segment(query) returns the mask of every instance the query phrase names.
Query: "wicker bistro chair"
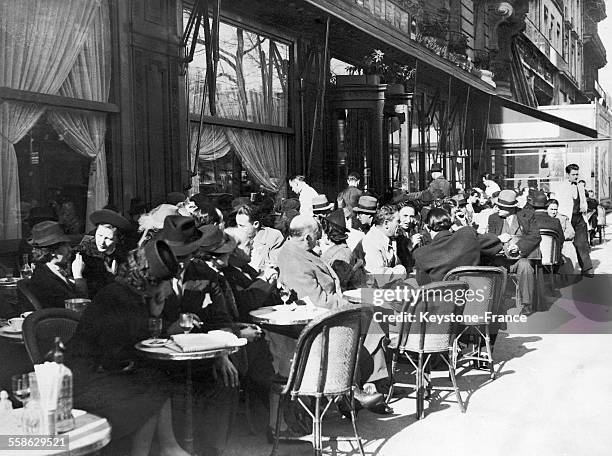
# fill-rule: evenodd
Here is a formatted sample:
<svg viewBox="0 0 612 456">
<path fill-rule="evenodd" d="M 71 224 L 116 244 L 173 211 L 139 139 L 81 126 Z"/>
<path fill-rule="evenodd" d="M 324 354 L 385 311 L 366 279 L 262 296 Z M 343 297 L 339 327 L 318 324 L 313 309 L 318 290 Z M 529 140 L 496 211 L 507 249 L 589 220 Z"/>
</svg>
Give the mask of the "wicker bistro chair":
<svg viewBox="0 0 612 456">
<path fill-rule="evenodd" d="M 467 283 L 469 287 L 474 293 L 474 297 L 465 301 L 463 313 L 463 317 L 472 316 L 472 320 L 465 318 L 463 323 L 459 324 L 459 332 L 454 342 L 453 349 L 453 365 L 456 369 L 458 362 L 473 362 L 476 366 L 485 361 L 488 365 L 491 379 L 495 379 L 494 363 L 492 353 L 492 345 L 490 333 L 491 324 L 487 317 L 487 312 L 496 315 L 500 312 L 499 308 L 504 296 L 507 280 L 507 271 L 504 267 L 482 266 L 466 266 L 454 268 L 446 274 L 443 281 L 462 281 Z M 473 342 L 467 346 L 471 346 L 466 353 L 459 353 L 459 340 L 464 334 L 472 337 Z M 482 354 L 483 342 L 486 353 Z"/>
<path fill-rule="evenodd" d="M 44 362 L 44 356 L 53 349 L 55 337 L 60 337 L 63 343 L 67 343 L 71 339 L 75 332 L 80 320 L 80 314 L 71 310 L 60 308 L 49 308 L 36 311 L 26 317 L 23 324 L 23 333 L 26 349 L 33 364 L 39 364 Z"/>
<path fill-rule="evenodd" d="M 541 241 L 539 247 L 541 254 L 541 259 L 534 262 L 534 268 L 536 268 L 536 278 L 541 277 L 549 282 L 548 289 L 552 291 L 555 286 L 554 274 L 557 272 L 561 262 L 561 254 L 564 240 L 559 238 L 557 233 L 553 230 L 543 228 L 538 231 L 540 231 Z M 536 281 L 536 288 L 541 298 L 546 294 L 543 291 L 544 282 Z M 538 302 L 541 303 L 543 299 L 539 299 Z M 535 310 L 543 310 L 541 309 L 534 309 Z"/>
<path fill-rule="evenodd" d="M 457 296 L 453 294 L 460 290 L 464 293 L 468 288 L 468 284 L 462 281 L 448 281 L 444 282 L 433 282 L 421 288 L 422 292 L 416 302 L 405 302 L 402 311 L 403 316 L 397 341 L 388 347 L 392 350 L 391 381 L 387 402 L 391 400 L 395 387 L 416 387 L 417 410 L 416 414 L 417 420 L 425 417 L 424 408 L 425 391 L 429 394 L 433 387 L 426 373 L 432 355 L 438 355 L 448 367 L 451 381 L 461 412 L 466 411 L 457 386 L 454 367 L 451 361 L 453 354 L 453 347 L 457 329 L 456 319 L 463 311 L 463 306 L 456 305 L 454 299 L 448 299 L 448 296 Z M 395 383 L 395 373 L 399 359 L 403 355 L 415 369 L 416 385 Z M 431 317 L 440 316 L 443 320 L 439 323 L 423 317 L 427 316 Z M 436 389 L 450 389 L 445 387 L 436 387 Z"/>
<path fill-rule="evenodd" d="M 347 399 L 351 414 L 354 437 L 346 437 L 342 440 L 357 441 L 361 456 L 365 456 L 356 425 L 354 402 L 354 386 L 356 382 L 356 366 L 358 362 L 360 348 L 372 318 L 373 309 L 365 307 L 346 306 L 324 314 L 308 324 L 300 334 L 287 382 L 280 392 L 281 398 L 277 414 L 273 449 L 271 455 L 275 455 L 278 449 L 280 416 L 287 400 L 297 400 L 313 420 L 312 435 L 306 436 L 312 443 L 315 456 L 322 454 L 322 419 L 332 403 Z M 313 411 L 303 402 L 305 397 L 315 398 Z M 321 412 L 322 400 L 327 398 L 327 403 Z M 304 440 L 303 437 L 296 440 Z M 340 440 L 337 436 L 334 440 Z"/>
<path fill-rule="evenodd" d="M 30 284 L 31 280 L 29 279 L 22 279 L 17 282 L 17 288 L 20 293 L 24 296 L 30 305 L 30 309 L 35 310 L 40 310 L 43 308 L 40 302 L 36 296 L 32 292 L 30 288 Z"/>
</svg>

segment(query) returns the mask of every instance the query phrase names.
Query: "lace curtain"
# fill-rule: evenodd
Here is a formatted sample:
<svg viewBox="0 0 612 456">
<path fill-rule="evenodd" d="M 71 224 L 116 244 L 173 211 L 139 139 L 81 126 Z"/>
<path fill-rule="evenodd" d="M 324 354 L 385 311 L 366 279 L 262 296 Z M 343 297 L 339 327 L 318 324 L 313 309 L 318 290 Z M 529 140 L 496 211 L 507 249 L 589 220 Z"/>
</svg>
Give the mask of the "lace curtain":
<svg viewBox="0 0 612 456">
<path fill-rule="evenodd" d="M 88 217 L 93 211 L 103 208 L 108 202 L 108 184 L 105 147 L 106 115 L 100 113 L 68 111 L 48 111 L 48 118 L 54 129 L 64 137 L 64 141 L 76 152 L 91 159 L 88 187 L 86 217 L 86 232 L 94 228 Z M 92 22 L 88 36 L 73 68 L 59 90 L 59 94 L 66 97 L 108 102 L 111 74 L 110 35 L 107 2 L 102 1 Z"/>
<path fill-rule="evenodd" d="M 71 70 L 87 36 L 90 24 L 99 5 L 99 0 L 0 0 L 0 86 L 35 92 L 53 94 L 57 92 Z M 0 239 L 12 239 L 21 237 L 19 206 L 20 200 L 18 171 L 14 145 L 33 127 L 45 108 L 35 104 L 3 101 L 0 105 L 0 197 Z"/>
</svg>

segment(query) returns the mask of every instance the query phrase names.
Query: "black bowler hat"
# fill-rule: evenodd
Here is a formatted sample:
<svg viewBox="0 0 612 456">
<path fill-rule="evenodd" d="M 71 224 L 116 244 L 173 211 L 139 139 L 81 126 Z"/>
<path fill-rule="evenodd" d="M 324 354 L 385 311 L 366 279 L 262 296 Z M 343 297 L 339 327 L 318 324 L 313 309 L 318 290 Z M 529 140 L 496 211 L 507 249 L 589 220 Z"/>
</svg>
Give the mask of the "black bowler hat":
<svg viewBox="0 0 612 456">
<path fill-rule="evenodd" d="M 442 168 L 440 164 L 439 163 L 435 163 L 431 166 L 430 171 L 433 172 L 442 172 Z"/>
<path fill-rule="evenodd" d="M 543 192 L 536 191 L 533 195 L 531 199 L 531 206 L 535 209 L 546 209 L 548 204 L 548 200 L 547 195 Z"/>
<path fill-rule="evenodd" d="M 117 212 L 109 209 L 100 209 L 102 210 L 94 211 L 90 216 L 90 220 L 95 226 L 102 224 L 108 224 L 117 228 L 122 231 L 131 231 L 133 228 L 132 224 L 127 219 Z"/>
</svg>

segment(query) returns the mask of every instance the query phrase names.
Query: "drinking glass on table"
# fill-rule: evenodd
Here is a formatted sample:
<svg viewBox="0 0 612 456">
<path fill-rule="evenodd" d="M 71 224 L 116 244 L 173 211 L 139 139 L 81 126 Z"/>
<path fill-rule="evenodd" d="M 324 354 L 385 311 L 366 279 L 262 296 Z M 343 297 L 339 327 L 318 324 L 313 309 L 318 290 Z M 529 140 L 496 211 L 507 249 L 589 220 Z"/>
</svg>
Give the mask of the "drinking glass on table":
<svg viewBox="0 0 612 456">
<path fill-rule="evenodd" d="M 279 286 L 279 293 L 280 297 L 284 304 L 285 305 L 287 305 L 291 295 L 291 290 L 284 284 L 280 283 Z"/>
<path fill-rule="evenodd" d="M 153 339 L 159 339 L 162 331 L 162 319 L 160 318 L 153 318 L 153 317 L 148 319 L 148 329 Z"/>
<path fill-rule="evenodd" d="M 29 374 L 16 374 L 11 377 L 12 387 L 12 392 L 15 398 L 23 404 L 29 399 L 30 395 L 30 389 Z"/>
<path fill-rule="evenodd" d="M 193 315 L 190 313 L 181 313 L 179 319 L 179 327 L 183 330 L 185 334 L 188 334 L 193 328 L 194 324 Z"/>
</svg>

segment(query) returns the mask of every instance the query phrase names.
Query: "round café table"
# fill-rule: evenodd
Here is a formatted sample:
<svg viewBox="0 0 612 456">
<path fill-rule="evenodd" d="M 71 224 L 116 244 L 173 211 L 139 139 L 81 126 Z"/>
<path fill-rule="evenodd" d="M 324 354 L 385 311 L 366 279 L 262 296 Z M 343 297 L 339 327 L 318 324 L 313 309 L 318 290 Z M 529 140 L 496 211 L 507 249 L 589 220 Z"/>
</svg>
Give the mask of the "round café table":
<svg viewBox="0 0 612 456">
<path fill-rule="evenodd" d="M 111 439 L 111 426 L 106 419 L 81 410 L 73 410 L 73 415 L 75 419 L 75 425 L 74 429 L 56 436 L 56 448 L 48 447 L 42 447 L 30 449 L 26 446 L 8 448 L 9 443 L 8 436 L 19 438 L 36 437 L 26 435 L 21 423 L 23 408 L 19 408 L 3 413 L 0 417 L 0 456 L 6 455 L 33 456 L 80 456 L 96 452 L 108 444 Z M 57 446 L 62 437 L 67 437 L 67 445 Z"/>
<path fill-rule="evenodd" d="M 202 351 L 184 352 L 164 346 L 160 347 L 148 347 L 139 342 L 135 347 L 142 356 L 150 359 L 179 362 L 185 362 L 186 368 L 186 374 L 185 397 L 186 397 L 185 450 L 194 455 L 193 422 L 193 392 L 192 369 L 192 362 L 206 359 L 210 359 L 232 354 L 238 351 L 242 347 L 228 347 Z"/>
<path fill-rule="evenodd" d="M 8 326 L 9 325 L 5 325 L 5 326 L 0 327 L 0 338 L 12 343 L 23 344 L 23 332 L 15 332 L 7 330 Z"/>
<path fill-rule="evenodd" d="M 317 307 L 311 307 L 303 305 L 279 305 L 263 307 L 250 312 L 250 316 L 255 323 L 276 326 L 302 326 L 307 324 L 315 318 L 329 311 L 328 309 Z"/>
</svg>

